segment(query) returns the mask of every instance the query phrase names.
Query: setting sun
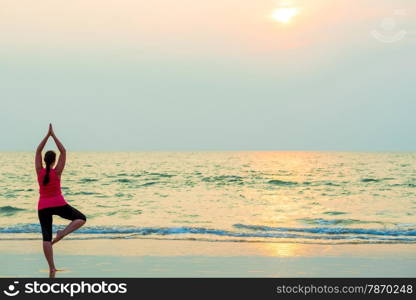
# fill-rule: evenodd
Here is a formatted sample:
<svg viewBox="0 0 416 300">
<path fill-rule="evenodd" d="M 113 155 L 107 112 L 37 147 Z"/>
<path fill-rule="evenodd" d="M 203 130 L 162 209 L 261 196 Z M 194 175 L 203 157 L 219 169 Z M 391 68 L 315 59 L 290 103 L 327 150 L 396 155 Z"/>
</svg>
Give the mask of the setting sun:
<svg viewBox="0 0 416 300">
<path fill-rule="evenodd" d="M 273 19 L 274 19 L 279 22 L 284 23 L 288 23 L 292 18 L 298 14 L 298 10 L 299 9 L 295 8 L 283 7 L 285 8 L 280 8 L 275 10 L 272 15 Z"/>
</svg>

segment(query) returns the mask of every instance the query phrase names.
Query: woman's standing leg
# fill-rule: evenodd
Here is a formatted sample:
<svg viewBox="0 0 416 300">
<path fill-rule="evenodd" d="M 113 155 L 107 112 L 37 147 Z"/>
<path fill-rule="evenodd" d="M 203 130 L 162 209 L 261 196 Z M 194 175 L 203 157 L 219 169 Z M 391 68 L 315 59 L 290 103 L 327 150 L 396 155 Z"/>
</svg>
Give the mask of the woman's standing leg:
<svg viewBox="0 0 416 300">
<path fill-rule="evenodd" d="M 54 264 L 53 253 L 52 242 L 50 241 L 43 241 L 43 249 L 45 257 L 48 263 L 49 267 L 50 276 L 51 276 L 56 272 L 56 268 Z"/>
<path fill-rule="evenodd" d="M 53 257 L 52 240 L 52 215 L 47 209 L 43 209 L 38 211 L 38 215 L 42 231 L 43 243 L 43 248 L 44 254 L 49 266 L 50 273 L 54 273 L 57 271 L 56 270 Z"/>
</svg>

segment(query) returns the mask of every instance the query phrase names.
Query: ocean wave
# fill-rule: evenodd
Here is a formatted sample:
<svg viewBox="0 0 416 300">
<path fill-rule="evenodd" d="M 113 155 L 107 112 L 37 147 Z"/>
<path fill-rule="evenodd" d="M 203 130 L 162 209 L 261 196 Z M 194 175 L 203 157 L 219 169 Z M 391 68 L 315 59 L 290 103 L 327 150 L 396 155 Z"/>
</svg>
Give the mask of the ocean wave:
<svg viewBox="0 0 416 300">
<path fill-rule="evenodd" d="M 324 185 L 329 186 L 341 186 L 341 184 L 328 181 L 327 181 L 323 183 Z"/>
<path fill-rule="evenodd" d="M 0 215 L 5 216 L 10 216 L 14 215 L 19 212 L 24 211 L 26 211 L 26 209 L 10 206 L 3 206 L 1 207 L 0 208 Z"/>
<path fill-rule="evenodd" d="M 80 183 L 87 183 L 100 181 L 98 179 L 92 178 L 82 178 L 81 180 L 80 178 Z"/>
<path fill-rule="evenodd" d="M 170 178 L 175 176 L 177 175 L 168 174 L 164 173 L 160 173 L 152 172 L 154 173 L 149 173 L 146 175 L 161 177 Z"/>
<path fill-rule="evenodd" d="M 98 195 L 98 193 L 94 192 L 80 191 L 82 192 L 67 192 L 66 195 L 74 196 L 79 195 Z"/>
<path fill-rule="evenodd" d="M 201 180 L 205 182 L 215 183 L 220 184 L 235 183 L 242 184 L 243 182 L 243 177 L 234 175 L 222 175 L 218 176 L 215 176 L 203 177 Z"/>
<path fill-rule="evenodd" d="M 374 182 L 380 182 L 381 180 L 382 179 L 367 178 L 363 178 L 362 180 L 361 178 L 361 182 L 367 183 Z"/>
<path fill-rule="evenodd" d="M 383 242 L 410 243 L 416 243 L 416 229 L 387 230 L 375 229 L 343 228 L 295 228 L 275 227 L 235 224 L 233 227 L 241 231 L 236 231 L 198 227 L 144 227 L 122 226 L 90 226 L 80 228 L 75 234 L 122 235 L 129 234 L 128 238 L 133 238 L 143 236 L 154 236 L 159 237 L 163 236 L 186 235 L 190 235 L 197 241 L 201 235 L 215 236 L 225 238 L 237 238 L 249 240 L 253 238 L 262 238 L 266 242 L 271 239 L 293 239 L 299 241 L 305 240 L 328 241 Z M 12 226 L 0 228 L 0 233 L 40 233 L 40 228 L 39 224 L 20 224 Z M 54 231 L 65 228 L 63 225 L 54 225 Z"/>
<path fill-rule="evenodd" d="M 297 184 L 299 183 L 290 181 L 274 180 L 269 180 L 268 183 L 271 184 L 281 186 L 286 186 L 299 185 Z"/>
<path fill-rule="evenodd" d="M 153 182 L 148 182 L 141 185 L 142 186 L 144 187 L 154 185 L 158 183 L 159 182 L 151 181 Z"/>
<path fill-rule="evenodd" d="M 131 183 L 136 181 L 130 179 L 124 178 L 120 179 L 118 179 L 113 181 L 113 182 L 126 183 Z"/>
<path fill-rule="evenodd" d="M 383 222 L 379 221 L 370 221 L 355 219 L 333 219 L 313 218 L 302 218 L 296 220 L 299 221 L 305 224 L 312 225 L 322 225 L 326 226 L 337 225 L 341 225 L 345 226 L 357 224 L 379 224 L 383 225 Z"/>
<path fill-rule="evenodd" d="M 396 229 L 364 229 L 360 228 L 330 227 L 299 228 L 277 227 L 273 227 L 253 225 L 235 224 L 234 227 L 241 229 L 246 229 L 256 231 L 275 232 L 298 232 L 318 234 L 339 234 L 344 235 L 346 234 L 363 235 L 394 236 L 416 236 L 416 228 L 408 229 L 394 230 Z"/>
<path fill-rule="evenodd" d="M 7 193 L 2 195 L 6 198 L 17 198 L 17 195 L 12 193 Z"/>
<path fill-rule="evenodd" d="M 135 215 L 142 214 L 143 211 L 141 210 L 132 210 L 128 209 L 126 210 L 122 210 L 114 211 L 106 213 L 104 214 L 108 216 L 119 215 Z"/>
<path fill-rule="evenodd" d="M 328 212 L 323 212 L 323 214 L 330 215 L 342 215 L 347 214 L 347 212 L 337 211 L 326 211 Z"/>
</svg>

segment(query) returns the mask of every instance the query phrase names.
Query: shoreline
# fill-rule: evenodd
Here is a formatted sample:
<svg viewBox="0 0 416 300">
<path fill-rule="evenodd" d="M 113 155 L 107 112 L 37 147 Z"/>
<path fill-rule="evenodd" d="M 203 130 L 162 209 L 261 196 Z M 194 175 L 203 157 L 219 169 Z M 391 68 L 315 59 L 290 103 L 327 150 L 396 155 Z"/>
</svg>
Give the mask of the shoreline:
<svg viewBox="0 0 416 300">
<path fill-rule="evenodd" d="M 317 245 L 284 243 L 280 244 L 260 243 L 253 244 L 229 243 L 215 243 L 196 241 L 178 241 L 142 239 L 138 240 L 64 240 L 54 247 L 56 266 L 66 271 L 57 273 L 56 277 L 227 277 L 416 277 L 416 244 L 367 244 L 345 245 Z M 48 277 L 47 265 L 42 252 L 40 240 L 20 241 L 2 240 L 0 244 L 0 277 Z"/>
</svg>

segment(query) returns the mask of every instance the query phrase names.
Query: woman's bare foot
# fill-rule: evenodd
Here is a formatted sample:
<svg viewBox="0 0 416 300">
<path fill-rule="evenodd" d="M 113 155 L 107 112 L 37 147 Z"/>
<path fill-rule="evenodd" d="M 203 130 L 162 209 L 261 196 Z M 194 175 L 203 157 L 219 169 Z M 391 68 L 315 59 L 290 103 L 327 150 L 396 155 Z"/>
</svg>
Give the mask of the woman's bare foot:
<svg viewBox="0 0 416 300">
<path fill-rule="evenodd" d="M 49 278 L 55 278 L 55 275 L 57 270 L 55 269 L 50 269 L 49 272 Z"/>
<path fill-rule="evenodd" d="M 49 278 L 54 278 L 56 277 L 56 273 L 61 271 L 65 271 L 64 270 L 58 269 L 50 269 L 49 272 Z"/>
<path fill-rule="evenodd" d="M 58 230 L 55 238 L 53 239 L 52 244 L 52 245 L 56 243 L 61 240 L 64 236 L 63 234 L 63 230 Z M 55 271 L 56 273 L 56 268 Z"/>
</svg>

